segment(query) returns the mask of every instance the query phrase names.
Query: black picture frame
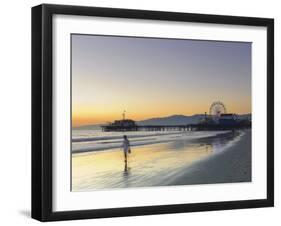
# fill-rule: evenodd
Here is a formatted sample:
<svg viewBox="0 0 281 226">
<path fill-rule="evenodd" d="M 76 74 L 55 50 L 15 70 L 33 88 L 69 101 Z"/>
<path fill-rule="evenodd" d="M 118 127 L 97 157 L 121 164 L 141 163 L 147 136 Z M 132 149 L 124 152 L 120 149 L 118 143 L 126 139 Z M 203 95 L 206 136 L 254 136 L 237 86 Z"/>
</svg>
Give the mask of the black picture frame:
<svg viewBox="0 0 281 226">
<path fill-rule="evenodd" d="M 143 215 L 203 211 L 266 207 L 274 206 L 274 20 L 266 18 L 240 17 L 234 16 L 211 15 L 169 12 L 136 10 L 126 9 L 73 6 L 43 4 L 32 8 L 32 218 L 42 221 L 71 220 L 76 219 L 115 217 Z M 124 18 L 170 21 L 239 25 L 256 26 L 267 27 L 267 130 L 266 134 L 267 138 L 267 198 L 255 200 L 215 202 L 188 204 L 174 204 L 168 205 L 136 207 L 70 211 L 56 212 L 52 210 L 52 143 L 52 113 L 53 107 L 52 80 L 52 17 L 56 14 Z"/>
</svg>

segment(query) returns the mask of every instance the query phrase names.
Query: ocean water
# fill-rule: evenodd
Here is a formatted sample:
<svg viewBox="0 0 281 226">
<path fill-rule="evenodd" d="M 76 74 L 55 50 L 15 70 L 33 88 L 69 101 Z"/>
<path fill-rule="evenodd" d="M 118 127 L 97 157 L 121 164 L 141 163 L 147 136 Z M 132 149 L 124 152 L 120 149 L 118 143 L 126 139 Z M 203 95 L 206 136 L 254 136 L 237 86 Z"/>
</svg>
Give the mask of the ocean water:
<svg viewBox="0 0 281 226">
<path fill-rule="evenodd" d="M 179 140 L 193 140 L 199 138 L 213 137 L 222 134 L 229 133 L 229 131 L 184 131 L 164 131 L 160 132 L 148 131 L 117 132 L 104 132 L 100 130 L 72 130 L 72 153 L 81 153 L 95 151 L 104 151 L 112 149 L 121 148 L 124 134 L 128 137 L 131 147 L 138 146 L 149 145 L 159 143 L 164 143 L 171 142 Z"/>
<path fill-rule="evenodd" d="M 192 131 L 180 132 L 176 131 L 162 132 L 107 132 L 88 130 L 73 130 L 72 135 L 72 191 L 87 191 L 99 189 L 131 188 L 138 187 L 160 186 L 165 184 L 169 179 L 174 178 L 187 167 L 195 163 L 225 150 L 239 142 L 244 133 L 243 131 L 238 131 L 234 132 L 228 131 Z M 128 161 L 125 165 L 123 152 L 121 147 L 123 135 L 127 135 L 131 145 L 132 154 L 129 155 Z"/>
</svg>

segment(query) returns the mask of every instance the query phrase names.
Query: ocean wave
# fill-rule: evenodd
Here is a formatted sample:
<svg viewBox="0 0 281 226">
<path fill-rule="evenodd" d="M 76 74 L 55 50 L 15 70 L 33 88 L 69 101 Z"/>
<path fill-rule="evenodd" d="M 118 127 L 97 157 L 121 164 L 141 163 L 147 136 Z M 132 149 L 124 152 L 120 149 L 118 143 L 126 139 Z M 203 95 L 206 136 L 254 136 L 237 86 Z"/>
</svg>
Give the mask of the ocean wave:
<svg viewBox="0 0 281 226">
<path fill-rule="evenodd" d="M 72 142 L 84 142 L 93 141 L 110 140 L 114 140 L 123 139 L 123 136 L 126 135 L 127 135 L 128 139 L 146 137 L 163 136 L 167 135 L 178 134 L 182 134 L 182 132 L 166 132 L 158 133 L 160 132 L 155 133 L 151 132 L 148 132 L 149 134 L 141 132 L 142 133 L 137 134 L 129 135 L 124 132 L 124 133 L 116 135 L 110 136 L 111 135 L 104 136 L 100 136 L 98 133 L 96 137 L 76 137 L 72 138 Z"/>
<path fill-rule="evenodd" d="M 183 132 L 165 133 L 143 134 L 137 134 L 129 136 L 130 144 L 132 147 L 146 145 L 170 142 L 178 140 L 191 140 L 203 138 L 214 137 L 222 134 L 231 133 L 228 131 L 220 131 L 196 132 Z M 119 135 L 120 136 L 107 136 L 109 137 L 104 136 L 87 138 L 83 138 L 83 142 L 80 137 L 78 143 L 74 138 L 72 144 L 72 153 L 82 153 L 96 151 L 106 151 L 110 149 L 120 149 L 122 145 L 123 136 Z"/>
</svg>

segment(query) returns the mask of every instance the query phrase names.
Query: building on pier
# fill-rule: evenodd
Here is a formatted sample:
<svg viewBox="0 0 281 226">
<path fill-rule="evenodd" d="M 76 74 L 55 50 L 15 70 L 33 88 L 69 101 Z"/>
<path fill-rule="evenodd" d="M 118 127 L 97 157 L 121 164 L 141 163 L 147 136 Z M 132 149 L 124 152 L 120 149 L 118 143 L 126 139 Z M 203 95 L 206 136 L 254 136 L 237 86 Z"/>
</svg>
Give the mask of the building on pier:
<svg viewBox="0 0 281 226">
<path fill-rule="evenodd" d="M 123 119 L 121 120 L 116 120 L 112 123 L 107 124 L 109 125 L 102 126 L 102 130 L 105 131 L 137 131 L 138 129 L 138 127 L 134 120 L 128 119 Z"/>
</svg>

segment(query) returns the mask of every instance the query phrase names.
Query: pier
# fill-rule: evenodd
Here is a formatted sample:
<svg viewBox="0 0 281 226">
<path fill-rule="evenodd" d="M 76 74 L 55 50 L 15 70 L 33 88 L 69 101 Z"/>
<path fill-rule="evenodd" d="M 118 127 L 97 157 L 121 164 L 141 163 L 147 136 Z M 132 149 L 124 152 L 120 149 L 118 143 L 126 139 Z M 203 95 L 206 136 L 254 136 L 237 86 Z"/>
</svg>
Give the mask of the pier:
<svg viewBox="0 0 281 226">
<path fill-rule="evenodd" d="M 196 126 L 197 125 L 180 125 L 176 126 L 168 125 L 148 125 L 142 126 L 144 125 L 125 126 L 120 126 L 108 125 L 104 125 L 106 126 L 101 126 L 103 131 L 144 131 L 187 131 L 194 130 Z"/>
<path fill-rule="evenodd" d="M 202 131 L 223 130 L 227 130 L 244 129 L 251 128 L 251 124 L 242 124 L 238 123 L 234 125 L 219 125 L 213 124 L 215 125 L 205 124 L 199 124 L 179 125 L 148 125 L 142 126 L 144 125 L 125 126 L 121 126 L 107 125 L 101 126 L 103 132 L 112 132 L 117 131 L 115 132 L 130 131 Z"/>
<path fill-rule="evenodd" d="M 201 131 L 224 130 L 229 130 L 244 129 L 251 128 L 251 119 L 238 119 L 236 114 L 226 112 L 226 108 L 224 104 L 220 101 L 212 102 L 209 112 L 209 116 L 205 111 L 205 117 L 196 124 L 169 125 L 138 125 L 134 120 L 130 119 L 126 119 L 125 116 L 126 111 L 124 110 L 122 114 L 122 120 L 116 120 L 113 122 L 106 125 L 101 126 L 102 131 L 106 132 L 135 131 Z"/>
</svg>

